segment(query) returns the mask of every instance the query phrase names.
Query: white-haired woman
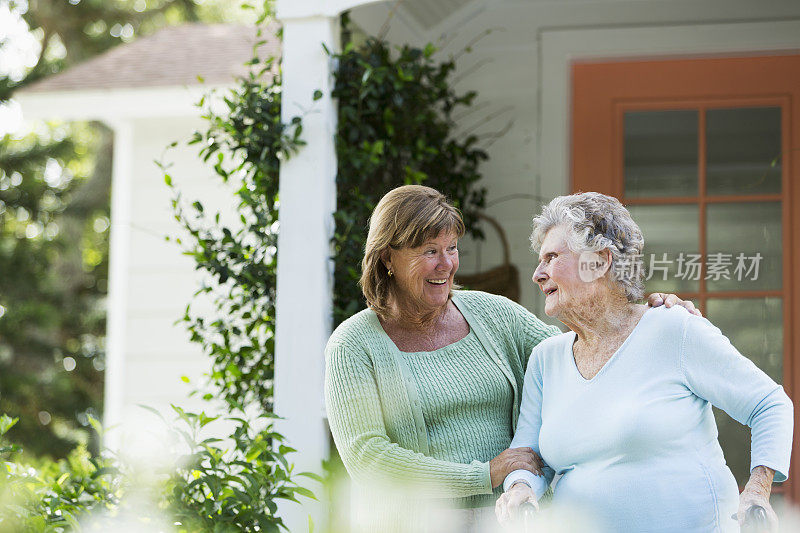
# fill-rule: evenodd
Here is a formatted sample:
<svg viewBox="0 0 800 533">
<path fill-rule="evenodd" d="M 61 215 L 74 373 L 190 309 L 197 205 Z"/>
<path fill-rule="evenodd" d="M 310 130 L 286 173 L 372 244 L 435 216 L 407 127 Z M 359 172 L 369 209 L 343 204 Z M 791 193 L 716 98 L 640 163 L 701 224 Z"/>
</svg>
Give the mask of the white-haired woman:
<svg viewBox="0 0 800 533">
<path fill-rule="evenodd" d="M 543 323 L 523 307 L 507 299 L 477 291 L 453 291 L 454 277 L 459 265 L 457 242 L 465 230 L 460 214 L 436 189 L 410 184 L 393 190 L 383 197 L 372 213 L 362 266 L 361 287 L 369 308 L 344 321 L 333 333 L 326 348 L 325 396 L 330 428 L 343 463 L 358 486 L 357 494 L 369 501 L 356 528 L 371 531 L 464 531 L 486 514 L 492 520 L 492 509 L 504 478 L 513 470 L 538 471 L 539 459 L 529 448 L 508 449 L 518 416 L 525 365 L 534 346 L 561 331 Z M 427 523 L 422 503 L 463 509 L 448 525 Z M 672 296 L 652 295 L 653 305 L 679 303 L 694 308 Z M 411 502 L 390 491 L 405 486 L 417 500 Z"/>
<path fill-rule="evenodd" d="M 556 198 L 534 220 L 533 245 L 541 258 L 533 278 L 546 296 L 545 312 L 568 326 L 573 331 L 544 340 L 534 349 L 526 371 L 520 418 L 511 447 L 531 447 L 546 461 L 543 477 L 522 471 L 511 472 L 504 482 L 505 493 L 498 501 L 495 509 L 502 523 L 510 519 L 521 502 L 535 503 L 557 473 L 561 475 L 554 489 L 554 502 L 591 515 L 599 531 L 738 531 L 737 521 L 752 504 L 764 507 L 773 526 L 777 521 L 769 502 L 771 483 L 787 479 L 792 440 L 793 406 L 783 390 L 748 359 L 739 354 L 724 335 L 708 321 L 676 307 L 651 309 L 638 303 L 644 294 L 641 270 L 626 267 L 641 254 L 644 242 L 640 229 L 617 199 L 597 193 L 584 193 Z M 738 421 L 752 428 L 751 476 L 741 495 L 720 449 L 711 404 L 721 408 Z"/>
</svg>

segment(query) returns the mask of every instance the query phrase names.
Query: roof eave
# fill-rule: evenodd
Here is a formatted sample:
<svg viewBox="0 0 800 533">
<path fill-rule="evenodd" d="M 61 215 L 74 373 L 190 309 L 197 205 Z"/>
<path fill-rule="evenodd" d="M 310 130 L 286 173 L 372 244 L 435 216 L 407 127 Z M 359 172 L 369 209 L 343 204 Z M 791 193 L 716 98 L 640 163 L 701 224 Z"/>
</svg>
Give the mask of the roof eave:
<svg viewBox="0 0 800 533">
<path fill-rule="evenodd" d="M 22 107 L 23 115 L 26 120 L 37 119 L 50 120 L 54 119 L 79 121 L 96 120 L 108 123 L 134 119 L 158 117 L 186 117 L 199 116 L 200 110 L 196 105 L 204 95 L 209 94 L 212 90 L 231 88 L 234 84 L 220 85 L 174 86 L 118 89 L 68 90 L 45 92 L 20 92 L 13 97 Z"/>
</svg>

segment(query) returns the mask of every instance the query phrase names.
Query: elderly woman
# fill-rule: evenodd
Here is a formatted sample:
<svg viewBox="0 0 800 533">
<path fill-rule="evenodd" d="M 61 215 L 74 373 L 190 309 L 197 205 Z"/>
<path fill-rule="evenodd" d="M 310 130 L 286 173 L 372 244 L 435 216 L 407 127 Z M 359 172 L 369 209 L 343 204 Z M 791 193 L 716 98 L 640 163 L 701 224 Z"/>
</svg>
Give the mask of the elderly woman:
<svg viewBox="0 0 800 533">
<path fill-rule="evenodd" d="M 505 478 L 505 494 L 497 501 L 496 510 L 501 522 L 508 521 L 522 501 L 536 502 L 557 473 L 561 476 L 555 485 L 553 502 L 592 515 L 600 531 L 738 531 L 737 521 L 752 504 L 764 507 L 774 526 L 776 519 L 769 503 L 771 482 L 787 480 L 793 428 L 793 408 L 783 389 L 734 348 L 722 332 L 706 320 L 676 308 L 649 309 L 639 303 L 644 289 L 640 270 L 620 267 L 642 253 L 643 236 L 625 208 L 615 199 L 595 192 L 555 198 L 534 221 L 533 244 L 541 259 L 533 278 L 546 296 L 545 312 L 568 326 L 573 331 L 547 339 L 534 348 L 525 374 L 521 413 L 511 447 L 530 447 L 540 454 L 546 464 L 543 477 L 519 469 Z M 741 495 L 718 442 L 712 404 L 752 428 L 751 476 Z"/>
<path fill-rule="evenodd" d="M 466 230 L 459 214 L 439 192 L 427 187 L 411 185 L 394 189 L 382 198 L 371 217 L 360 283 L 369 308 L 344 321 L 331 336 L 326 349 L 325 397 L 329 424 L 344 465 L 357 484 L 358 499 L 364 503 L 360 526 L 367 531 L 413 531 L 427 528 L 442 531 L 446 528 L 426 525 L 421 509 L 423 501 L 467 510 L 458 513 L 453 528 L 462 531 L 485 515 L 494 520 L 492 511 L 502 480 L 513 471 L 538 472 L 539 457 L 529 448 L 508 449 L 518 416 L 525 367 L 532 348 L 545 339 L 561 333 L 555 326 L 547 326 L 522 307 L 505 298 L 476 291 L 452 291 L 459 262 L 457 242 Z M 654 295 L 653 302 L 684 303 L 673 296 Z M 408 488 L 404 495 L 387 495 L 400 486 Z M 409 494 L 420 499 L 410 501 Z"/>
</svg>

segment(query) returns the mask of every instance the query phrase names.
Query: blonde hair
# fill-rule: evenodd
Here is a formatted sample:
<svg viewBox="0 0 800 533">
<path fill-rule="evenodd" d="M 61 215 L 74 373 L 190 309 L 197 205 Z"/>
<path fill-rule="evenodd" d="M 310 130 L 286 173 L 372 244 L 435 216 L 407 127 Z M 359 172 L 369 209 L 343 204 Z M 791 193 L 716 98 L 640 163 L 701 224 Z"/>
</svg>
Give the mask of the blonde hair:
<svg viewBox="0 0 800 533">
<path fill-rule="evenodd" d="M 371 215 L 362 266 L 362 273 L 359 282 L 368 305 L 372 309 L 382 318 L 388 317 L 390 301 L 396 288 L 381 257 L 386 250 L 418 247 L 443 232 L 451 232 L 459 238 L 465 234 L 465 226 L 459 211 L 449 203 L 444 195 L 432 188 L 419 185 L 406 185 L 391 190 L 381 199 Z"/>
</svg>

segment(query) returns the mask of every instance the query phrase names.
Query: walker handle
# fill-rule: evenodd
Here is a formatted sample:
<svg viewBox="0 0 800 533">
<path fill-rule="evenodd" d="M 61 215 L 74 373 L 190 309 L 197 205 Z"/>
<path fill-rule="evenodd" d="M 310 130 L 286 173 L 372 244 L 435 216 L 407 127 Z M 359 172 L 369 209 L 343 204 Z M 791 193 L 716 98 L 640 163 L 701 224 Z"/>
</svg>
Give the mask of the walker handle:
<svg viewBox="0 0 800 533">
<path fill-rule="evenodd" d="M 753 533 L 766 532 L 770 530 L 765 508 L 759 505 L 753 505 L 746 510 L 744 520 L 741 529 L 742 533 Z"/>
<path fill-rule="evenodd" d="M 538 511 L 534 504 L 529 501 L 525 501 L 519 506 L 518 511 L 518 516 L 521 521 L 526 532 L 531 530 L 531 527 L 535 520 Z"/>
</svg>

